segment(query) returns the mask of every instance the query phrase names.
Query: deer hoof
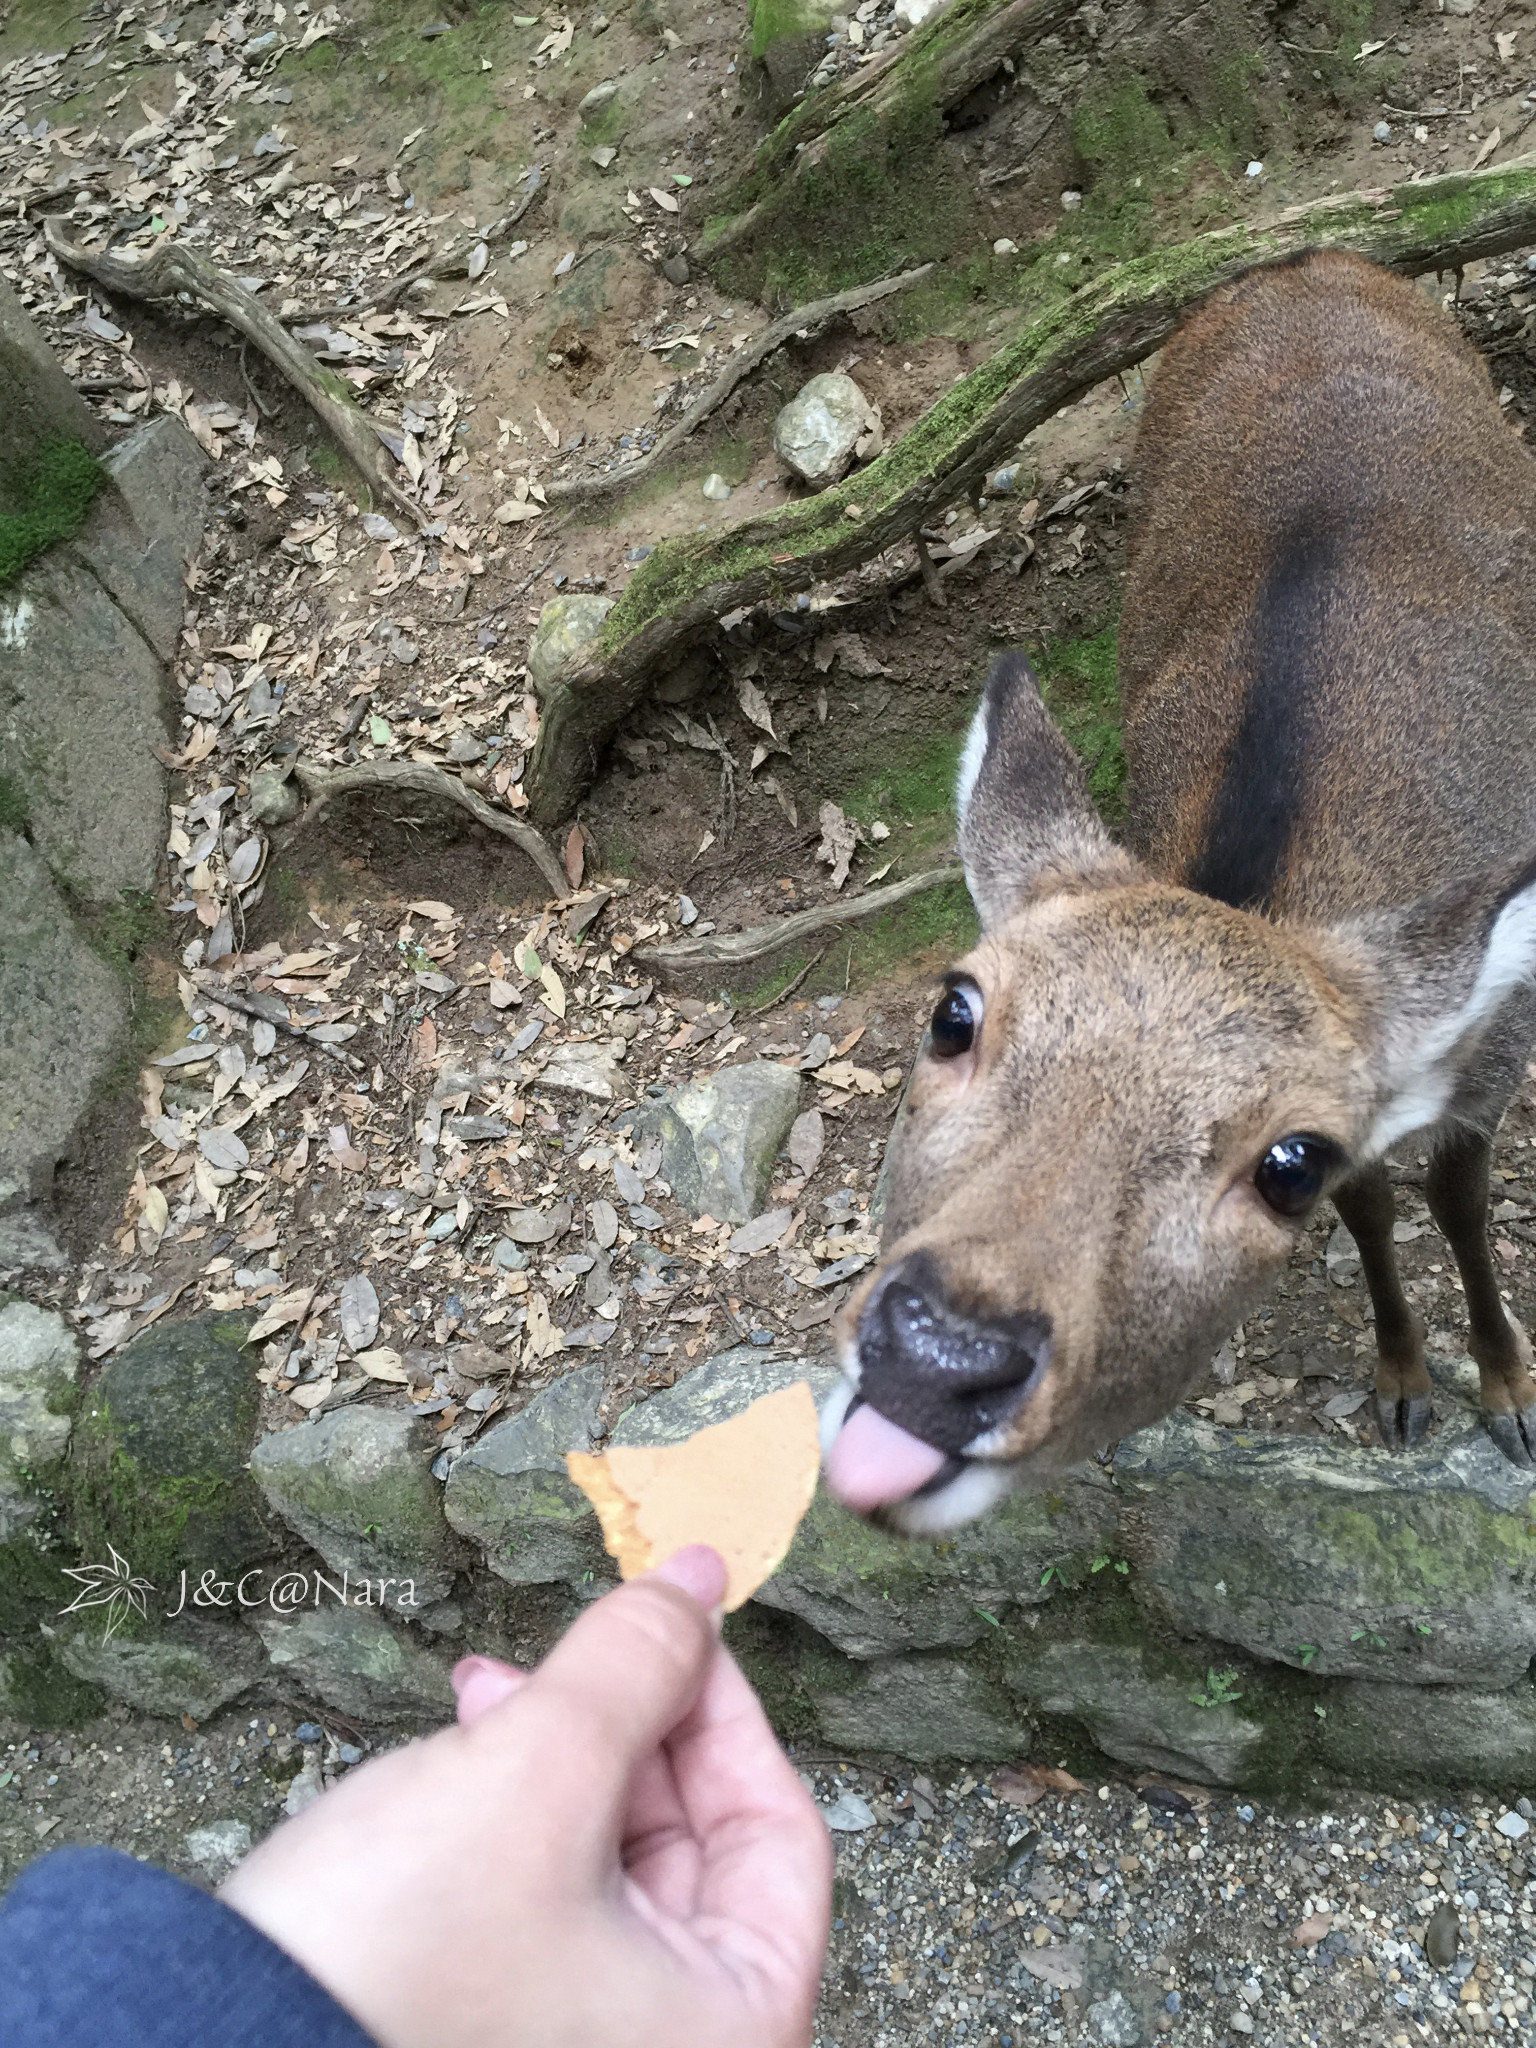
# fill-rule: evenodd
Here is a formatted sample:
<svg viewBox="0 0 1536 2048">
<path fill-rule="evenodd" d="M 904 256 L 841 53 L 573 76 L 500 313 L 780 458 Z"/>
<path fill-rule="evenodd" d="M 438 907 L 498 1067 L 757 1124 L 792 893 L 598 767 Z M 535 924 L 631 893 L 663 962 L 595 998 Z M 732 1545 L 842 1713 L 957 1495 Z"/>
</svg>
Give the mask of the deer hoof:
<svg viewBox="0 0 1536 2048">
<path fill-rule="evenodd" d="M 1431 1419 L 1431 1402 L 1428 1393 L 1402 1399 L 1377 1396 L 1376 1408 L 1379 1429 L 1383 1446 L 1395 1452 L 1414 1450 L 1424 1439 Z"/>
<path fill-rule="evenodd" d="M 1517 1414 L 1499 1414 L 1485 1416 L 1488 1431 L 1496 1447 L 1513 1464 L 1520 1467 L 1536 1467 L 1536 1403 Z"/>
</svg>

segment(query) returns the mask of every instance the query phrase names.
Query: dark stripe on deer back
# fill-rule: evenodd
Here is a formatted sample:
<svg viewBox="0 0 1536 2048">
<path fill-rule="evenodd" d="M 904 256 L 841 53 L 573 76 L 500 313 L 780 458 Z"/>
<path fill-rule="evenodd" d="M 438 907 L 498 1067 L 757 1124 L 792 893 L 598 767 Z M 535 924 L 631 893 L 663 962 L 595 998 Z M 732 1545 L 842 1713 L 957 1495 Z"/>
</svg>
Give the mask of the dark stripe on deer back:
<svg viewBox="0 0 1536 2048">
<path fill-rule="evenodd" d="M 1241 720 L 1226 760 L 1206 824 L 1203 848 L 1188 879 L 1193 889 L 1239 908 L 1264 908 L 1274 894 L 1303 801 L 1309 730 L 1317 685 L 1328 669 L 1327 617 L 1339 551 L 1333 534 L 1300 525 L 1289 534 L 1259 595 L 1238 661 L 1250 682 Z"/>
</svg>

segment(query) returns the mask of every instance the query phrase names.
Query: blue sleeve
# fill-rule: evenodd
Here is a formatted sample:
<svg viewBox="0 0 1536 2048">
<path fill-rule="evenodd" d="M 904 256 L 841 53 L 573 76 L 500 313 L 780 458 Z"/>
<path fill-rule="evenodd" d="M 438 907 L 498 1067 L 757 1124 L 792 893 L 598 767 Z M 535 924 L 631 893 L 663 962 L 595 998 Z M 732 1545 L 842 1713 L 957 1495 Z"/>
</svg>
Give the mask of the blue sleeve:
<svg viewBox="0 0 1536 2048">
<path fill-rule="evenodd" d="M 375 2048 L 372 2038 L 289 1956 L 233 1910 L 188 1883 L 116 1851 L 64 1849 L 47 1855 L 27 1869 L 0 1905 L 0 2042 L 19 2048 L 279 2048 Z"/>
</svg>

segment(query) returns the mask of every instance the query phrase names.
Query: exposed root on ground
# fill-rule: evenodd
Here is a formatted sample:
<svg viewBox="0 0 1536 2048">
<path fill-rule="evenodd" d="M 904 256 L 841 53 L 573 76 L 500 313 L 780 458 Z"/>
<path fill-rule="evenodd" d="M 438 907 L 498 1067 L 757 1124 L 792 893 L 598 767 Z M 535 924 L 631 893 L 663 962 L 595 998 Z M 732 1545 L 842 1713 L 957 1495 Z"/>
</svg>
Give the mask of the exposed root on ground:
<svg viewBox="0 0 1536 2048">
<path fill-rule="evenodd" d="M 1347 249 L 1411 276 L 1463 267 L 1536 241 L 1536 156 L 1500 168 L 1339 195 L 1293 209 L 1266 223 L 1238 224 L 1118 265 L 1033 321 L 1006 348 L 947 391 L 893 446 L 867 467 L 820 494 L 707 534 L 663 542 L 633 579 L 589 656 L 552 686 L 525 783 L 534 820 L 548 826 L 569 815 L 595 777 L 611 735 L 642 695 L 650 675 L 729 614 L 771 602 L 848 572 L 913 534 L 1009 458 L 1026 434 L 1086 390 L 1160 349 L 1187 308 L 1247 271 L 1310 247 Z"/>
<path fill-rule="evenodd" d="M 738 967 L 826 930 L 869 919 L 924 891 L 963 880 L 965 870 L 956 862 L 850 898 L 834 900 L 740 932 L 688 939 L 674 945 L 637 948 L 633 958 L 662 973 L 721 966 Z"/>
<path fill-rule="evenodd" d="M 47 248 L 62 262 L 116 294 L 139 300 L 187 298 L 223 318 L 258 349 L 310 406 L 334 441 L 366 481 L 419 527 L 431 516 L 399 489 L 386 473 L 376 430 L 364 412 L 352 402 L 340 380 L 326 372 L 314 357 L 253 295 L 211 263 L 171 237 L 162 237 L 147 256 L 134 260 L 81 247 L 66 236 L 55 219 L 43 223 Z"/>
<path fill-rule="evenodd" d="M 570 891 L 558 858 L 535 827 L 489 804 L 457 778 L 428 763 L 378 759 L 335 770 L 303 758 L 295 762 L 294 773 L 310 799 L 304 817 L 313 821 L 333 800 L 346 795 L 380 791 L 418 795 L 450 803 L 467 812 L 478 823 L 517 846 L 538 869 L 554 897 L 564 900 Z"/>
</svg>

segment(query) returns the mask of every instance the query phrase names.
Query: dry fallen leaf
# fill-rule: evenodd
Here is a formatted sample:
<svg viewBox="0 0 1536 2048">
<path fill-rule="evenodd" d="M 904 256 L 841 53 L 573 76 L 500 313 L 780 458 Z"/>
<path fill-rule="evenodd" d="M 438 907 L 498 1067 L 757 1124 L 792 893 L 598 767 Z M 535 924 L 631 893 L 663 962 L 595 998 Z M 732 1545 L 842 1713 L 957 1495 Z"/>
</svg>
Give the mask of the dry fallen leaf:
<svg viewBox="0 0 1536 2048">
<path fill-rule="evenodd" d="M 841 889 L 847 879 L 852 858 L 860 838 L 858 829 L 835 802 L 826 799 L 820 806 L 821 839 L 815 858 L 831 867 L 831 879 L 834 889 Z"/>
<path fill-rule="evenodd" d="M 677 199 L 659 188 L 648 188 L 650 196 L 658 206 L 668 213 L 677 214 L 680 209 Z"/>
<path fill-rule="evenodd" d="M 339 1311 L 343 1335 L 350 1350 L 357 1353 L 367 1350 L 377 1334 L 380 1315 L 379 1299 L 371 1280 L 363 1273 L 351 1275 L 341 1289 Z"/>
<path fill-rule="evenodd" d="M 400 1352 L 388 1347 L 381 1347 L 357 1354 L 353 1362 L 371 1378 L 383 1382 L 405 1384 L 409 1376 Z"/>
<path fill-rule="evenodd" d="M 1049 1792 L 1076 1793 L 1086 1790 L 1082 1782 L 1064 1770 L 1026 1763 L 1014 1766 L 1005 1766 L 996 1773 L 992 1781 L 992 1787 L 997 1796 L 1009 1803 L 1028 1807 L 1036 1803 Z"/>
</svg>

